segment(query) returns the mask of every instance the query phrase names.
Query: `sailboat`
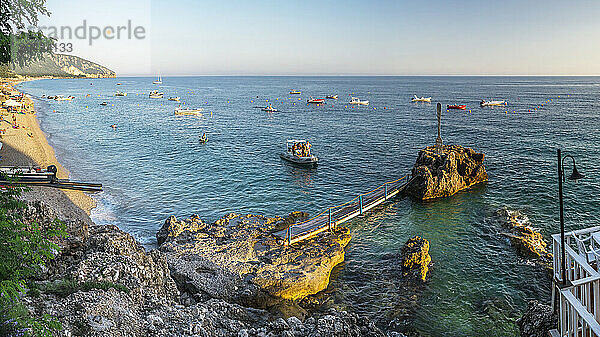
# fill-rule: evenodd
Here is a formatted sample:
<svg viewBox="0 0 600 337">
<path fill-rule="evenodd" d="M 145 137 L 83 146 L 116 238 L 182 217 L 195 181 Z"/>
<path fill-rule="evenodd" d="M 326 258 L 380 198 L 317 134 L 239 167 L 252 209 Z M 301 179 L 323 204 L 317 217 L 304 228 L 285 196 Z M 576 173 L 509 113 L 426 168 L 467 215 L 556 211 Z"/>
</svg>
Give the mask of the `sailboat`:
<svg viewBox="0 0 600 337">
<path fill-rule="evenodd" d="M 152 82 L 154 83 L 152 84 L 162 84 L 162 82 L 163 84 L 162 79 L 160 75 L 158 75 L 156 80 Z"/>
</svg>

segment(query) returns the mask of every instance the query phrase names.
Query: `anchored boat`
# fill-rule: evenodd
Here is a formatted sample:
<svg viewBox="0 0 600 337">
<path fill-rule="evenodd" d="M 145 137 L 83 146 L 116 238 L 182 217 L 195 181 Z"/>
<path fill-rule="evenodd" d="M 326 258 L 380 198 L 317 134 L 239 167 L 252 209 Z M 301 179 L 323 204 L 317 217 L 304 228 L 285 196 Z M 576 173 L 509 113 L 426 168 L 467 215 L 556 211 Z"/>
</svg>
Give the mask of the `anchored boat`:
<svg viewBox="0 0 600 337">
<path fill-rule="evenodd" d="M 413 102 L 431 102 L 432 97 L 418 97 L 417 95 L 413 95 L 415 96 L 410 100 Z"/>
<path fill-rule="evenodd" d="M 115 94 L 115 96 L 127 96 L 127 93 L 119 91 L 118 90 Z"/>
<path fill-rule="evenodd" d="M 270 112 L 276 112 L 279 111 L 270 105 L 268 106 L 260 109 L 263 111 Z"/>
<path fill-rule="evenodd" d="M 328 99 L 338 99 L 338 95 L 329 95 L 325 97 Z"/>
<path fill-rule="evenodd" d="M 360 105 L 369 105 L 369 101 L 368 100 L 362 101 L 359 98 L 355 97 L 351 97 L 351 101 L 347 104 Z"/>
<path fill-rule="evenodd" d="M 307 103 L 312 104 L 323 104 L 325 100 L 326 99 L 320 98 L 315 98 L 313 99 L 312 97 L 307 100 Z"/>
<path fill-rule="evenodd" d="M 295 164 L 308 167 L 312 167 L 316 166 L 318 162 L 318 158 L 311 154 L 311 145 L 308 141 L 304 140 L 287 140 L 286 145 L 286 152 L 279 154 L 282 159 Z"/>
<path fill-rule="evenodd" d="M 158 75 L 156 80 L 152 82 L 154 83 L 152 84 L 160 84 L 164 83 L 162 81 L 162 77 L 159 75 Z"/>
<path fill-rule="evenodd" d="M 150 91 L 149 98 L 163 98 L 164 94 L 164 93 L 156 91 L 152 91 L 151 93 Z"/>
<path fill-rule="evenodd" d="M 451 109 L 462 110 L 466 110 L 466 105 L 447 105 L 447 109 L 449 110 Z"/>
<path fill-rule="evenodd" d="M 202 144 L 206 143 L 208 140 L 207 135 L 206 137 L 206 133 L 202 133 L 204 134 L 199 138 L 199 142 Z"/>
<path fill-rule="evenodd" d="M 487 106 L 503 106 L 507 105 L 507 102 L 502 100 L 494 101 L 487 101 L 483 100 L 480 102 L 480 106 L 484 107 Z"/>
<path fill-rule="evenodd" d="M 179 102 L 180 101 L 180 97 L 169 97 L 168 100 L 171 101 L 175 101 Z"/>
<path fill-rule="evenodd" d="M 69 101 L 75 98 L 74 96 L 69 96 L 65 97 L 61 95 L 58 95 L 53 98 L 56 101 Z"/>
<path fill-rule="evenodd" d="M 201 116 L 203 111 L 203 109 L 201 108 L 183 108 L 180 106 L 174 110 L 174 113 L 177 115 L 194 115 Z"/>
<path fill-rule="evenodd" d="M 301 91 L 297 91 L 293 90 L 288 93 L 290 94 L 301 94 Z"/>
</svg>

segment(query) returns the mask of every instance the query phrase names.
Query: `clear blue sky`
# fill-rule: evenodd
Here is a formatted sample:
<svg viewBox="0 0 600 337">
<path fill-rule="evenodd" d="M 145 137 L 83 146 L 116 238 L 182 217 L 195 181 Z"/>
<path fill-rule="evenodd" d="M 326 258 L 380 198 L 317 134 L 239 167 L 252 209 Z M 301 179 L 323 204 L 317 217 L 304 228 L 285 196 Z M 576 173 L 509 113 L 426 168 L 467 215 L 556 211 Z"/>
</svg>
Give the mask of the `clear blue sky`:
<svg viewBox="0 0 600 337">
<path fill-rule="evenodd" d="M 48 0 L 48 7 L 54 13 L 49 22 L 86 20 L 108 25 L 110 20 L 122 22 L 130 18 L 147 26 L 148 38 L 137 45 L 99 41 L 92 50 L 79 49 L 83 56 L 104 64 L 122 74 L 202 75 L 207 74 L 278 75 L 295 74 L 426 75 L 430 74 L 453 75 L 517 74 L 524 75 L 600 75 L 600 1 L 511 0 L 503 1 L 353 1 L 329 1 L 325 0 L 281 1 L 252 0 L 242 1 L 153 1 L 149 0 L 127 1 L 106 0 L 100 9 L 95 1 Z"/>
</svg>

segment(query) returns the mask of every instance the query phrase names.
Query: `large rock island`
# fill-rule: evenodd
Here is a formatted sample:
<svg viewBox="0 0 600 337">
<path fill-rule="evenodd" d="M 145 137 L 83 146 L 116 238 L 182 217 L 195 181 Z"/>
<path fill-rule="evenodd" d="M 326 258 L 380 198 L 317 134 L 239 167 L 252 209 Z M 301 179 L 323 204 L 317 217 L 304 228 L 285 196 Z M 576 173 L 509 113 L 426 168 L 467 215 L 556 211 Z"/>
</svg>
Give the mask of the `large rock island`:
<svg viewBox="0 0 600 337">
<path fill-rule="evenodd" d="M 488 180 L 487 172 L 483 163 L 485 154 L 476 152 L 472 149 L 457 145 L 444 145 L 441 154 L 437 153 L 434 146 L 428 147 L 420 151 L 417 159 L 412 170 L 412 178 L 409 184 L 406 188 L 405 193 L 417 199 L 422 200 L 451 196 L 457 192 L 470 187 L 474 185 Z"/>
</svg>

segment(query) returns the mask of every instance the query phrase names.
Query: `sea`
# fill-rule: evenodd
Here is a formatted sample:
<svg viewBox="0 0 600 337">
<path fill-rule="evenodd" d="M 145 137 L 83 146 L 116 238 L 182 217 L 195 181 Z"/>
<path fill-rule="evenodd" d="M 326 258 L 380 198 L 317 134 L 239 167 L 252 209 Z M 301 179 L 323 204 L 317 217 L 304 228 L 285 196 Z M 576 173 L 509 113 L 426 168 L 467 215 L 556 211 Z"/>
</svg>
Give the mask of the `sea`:
<svg viewBox="0 0 600 337">
<path fill-rule="evenodd" d="M 551 282 L 545 271 L 536 263 L 519 255 L 509 242 L 496 211 L 505 209 L 522 215 L 549 240 L 551 234 L 559 232 L 558 211 L 557 148 L 574 157 L 579 171 L 587 177 L 575 183 L 567 181 L 564 187 L 566 229 L 571 230 L 597 225 L 600 217 L 599 192 L 600 77 L 364 77 L 334 76 L 278 77 L 195 76 L 189 77 L 164 77 L 162 85 L 154 85 L 150 77 L 123 77 L 107 79 L 49 79 L 22 83 L 19 87 L 36 99 L 39 121 L 60 162 L 70 170 L 72 180 L 102 183 L 105 191 L 94 196 L 98 204 L 91 216 L 97 224 L 114 224 L 133 235 L 149 249 L 156 247 L 155 233 L 171 214 L 181 219 L 197 213 L 205 221 L 214 221 L 230 212 L 283 216 L 295 210 L 315 214 L 410 172 L 420 149 L 435 144 L 437 133 L 436 103 L 442 103 L 441 131 L 444 144 L 459 144 L 483 152 L 490 181 L 447 198 L 423 202 L 399 197 L 346 224 L 353 237 L 346 250 L 345 262 L 333 269 L 325 306 L 367 315 L 385 330 L 413 331 L 424 336 L 519 336 L 515 321 L 523 314 L 530 299 L 550 303 Z M 396 257 L 404 243 L 416 234 L 428 240 L 433 263 L 430 282 L 408 301 L 396 274 L 387 272 L 398 266 Z M 279 159 L 288 139 L 308 139 L 320 161 L 316 169 L 297 168 Z M 203 116 L 174 116 L 177 105 L 203 109 Z M 336 94 L 340 97 L 320 105 L 307 104 L 305 100 Z M 481 100 L 507 100 L 507 107 L 479 107 Z M 74 95 L 74 100 L 60 102 L 44 99 L 43 95 Z M 351 96 L 370 101 L 369 106 L 349 106 Z M 412 95 L 432 97 L 432 103 L 411 102 Z M 467 110 L 445 110 L 447 104 L 467 104 Z M 164 99 L 149 99 L 150 90 L 164 91 Z M 257 108 L 271 104 L 279 112 L 267 113 Z M 205 132 L 209 141 L 202 145 L 198 138 Z M 128 93 L 126 97 L 114 97 L 116 90 Z M 573 164 L 569 160 L 565 162 L 568 175 Z M 301 95 L 289 95 L 290 90 L 301 90 Z M 166 100 L 178 95 L 180 102 Z"/>
</svg>

